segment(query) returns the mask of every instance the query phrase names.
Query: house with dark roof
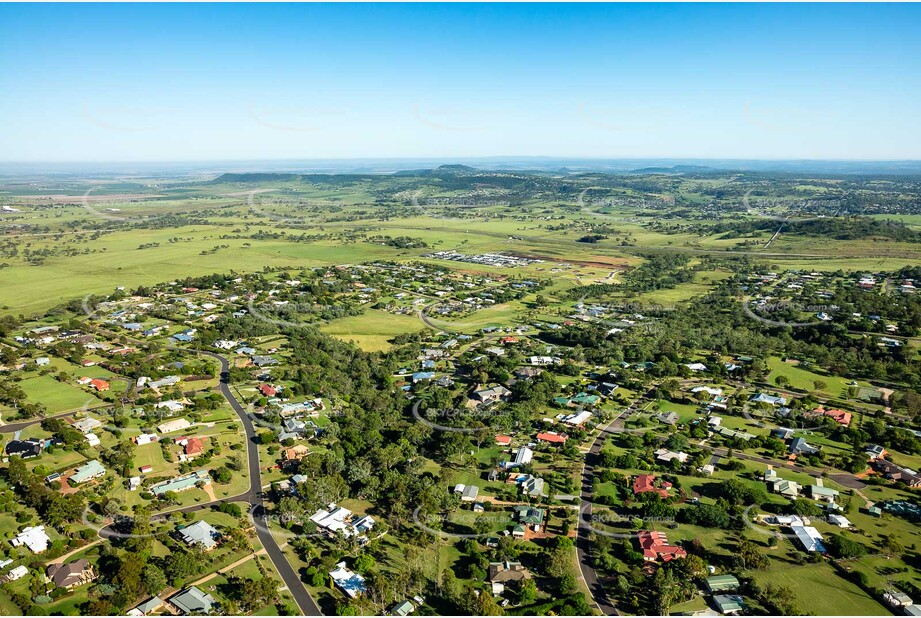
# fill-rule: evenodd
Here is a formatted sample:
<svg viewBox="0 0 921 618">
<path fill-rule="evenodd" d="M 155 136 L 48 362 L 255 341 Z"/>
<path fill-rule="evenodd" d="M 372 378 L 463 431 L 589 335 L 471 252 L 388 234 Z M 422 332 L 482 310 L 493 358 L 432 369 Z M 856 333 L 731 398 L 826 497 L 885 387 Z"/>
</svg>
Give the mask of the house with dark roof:
<svg viewBox="0 0 921 618">
<path fill-rule="evenodd" d="M 57 588 L 70 589 L 90 582 L 96 579 L 97 576 L 88 560 L 84 559 L 80 559 L 66 564 L 53 564 L 48 567 L 47 574 L 49 578 Z"/>
<path fill-rule="evenodd" d="M 795 455 L 804 454 L 808 455 L 818 453 L 820 448 L 809 445 L 803 437 L 796 437 L 791 442 L 789 449 L 790 453 Z"/>
<path fill-rule="evenodd" d="M 41 454 L 43 449 L 42 442 L 34 439 L 28 440 L 13 440 L 8 443 L 5 448 L 6 455 L 11 456 L 19 456 L 24 459 L 32 458 Z"/>
<path fill-rule="evenodd" d="M 519 562 L 506 561 L 500 562 L 493 562 L 489 563 L 488 572 L 488 579 L 492 588 L 492 594 L 497 595 L 504 593 L 506 584 L 513 582 L 517 583 L 523 581 L 532 577 L 528 569 Z"/>
</svg>

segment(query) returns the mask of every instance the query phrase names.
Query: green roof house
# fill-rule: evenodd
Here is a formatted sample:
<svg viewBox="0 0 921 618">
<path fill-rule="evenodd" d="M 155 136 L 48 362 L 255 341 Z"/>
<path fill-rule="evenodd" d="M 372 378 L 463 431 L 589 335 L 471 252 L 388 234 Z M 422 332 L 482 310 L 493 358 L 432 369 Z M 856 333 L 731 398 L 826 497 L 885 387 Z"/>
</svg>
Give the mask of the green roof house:
<svg viewBox="0 0 921 618">
<path fill-rule="evenodd" d="M 92 460 L 76 469 L 75 473 L 69 478 L 69 481 L 74 484 L 79 484 L 104 476 L 106 472 L 106 470 L 98 460 Z"/>
<path fill-rule="evenodd" d="M 742 597 L 735 595 L 714 595 L 713 600 L 718 610 L 722 615 L 739 613 L 743 608 Z"/>
<path fill-rule="evenodd" d="M 706 579 L 705 583 L 707 590 L 711 593 L 721 592 L 731 590 L 736 590 L 739 586 L 739 581 L 734 575 L 716 575 Z"/>
<path fill-rule="evenodd" d="M 205 593 L 195 586 L 193 586 L 173 596 L 169 599 L 170 603 L 182 613 L 186 615 L 197 614 L 210 614 L 216 602 L 214 598 L 210 595 Z"/>
<path fill-rule="evenodd" d="M 169 491 L 179 492 L 194 488 L 198 482 L 210 483 L 210 478 L 205 470 L 201 470 L 193 473 L 150 486 L 150 491 L 159 497 Z"/>
</svg>

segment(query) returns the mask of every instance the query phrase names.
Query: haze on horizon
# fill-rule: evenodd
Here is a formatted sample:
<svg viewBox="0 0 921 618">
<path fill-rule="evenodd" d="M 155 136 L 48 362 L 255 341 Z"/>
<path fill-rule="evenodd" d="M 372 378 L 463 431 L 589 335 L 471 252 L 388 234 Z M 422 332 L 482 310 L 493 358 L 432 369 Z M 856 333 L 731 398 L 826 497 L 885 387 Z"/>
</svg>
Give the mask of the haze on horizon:
<svg viewBox="0 0 921 618">
<path fill-rule="evenodd" d="M 504 156 L 549 156 L 559 158 L 635 158 L 892 160 L 921 159 L 921 74 L 915 69 L 921 54 L 919 5 L 694 5 L 518 5 L 262 5 L 6 5 L 0 6 L 0 75 L 6 88 L 0 102 L 0 159 L 8 161 L 201 161 L 416 157 L 441 159 Z"/>
</svg>

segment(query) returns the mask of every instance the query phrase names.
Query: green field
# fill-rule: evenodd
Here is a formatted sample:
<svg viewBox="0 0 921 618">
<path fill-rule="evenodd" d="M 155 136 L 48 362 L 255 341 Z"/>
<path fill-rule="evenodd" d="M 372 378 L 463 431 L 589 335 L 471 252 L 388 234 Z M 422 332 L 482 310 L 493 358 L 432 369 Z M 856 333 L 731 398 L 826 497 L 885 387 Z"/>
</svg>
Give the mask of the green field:
<svg viewBox="0 0 921 618">
<path fill-rule="evenodd" d="M 792 588 L 799 608 L 817 615 L 892 615 L 886 608 L 869 597 L 857 586 L 838 575 L 830 565 L 822 563 L 812 565 L 775 567 L 767 571 L 754 573 L 754 577 L 760 583 L 772 583 Z"/>
<path fill-rule="evenodd" d="M 103 403 L 93 395 L 72 384 L 59 382 L 49 374 L 24 380 L 19 384 L 30 400 L 43 403 L 47 408 L 49 413 L 54 413 L 79 410 L 82 406 L 93 407 Z"/>
<path fill-rule="evenodd" d="M 363 315 L 344 318 L 333 321 L 320 327 L 321 331 L 347 341 L 352 341 L 366 351 L 377 351 L 389 349 L 390 345 L 389 340 L 400 334 L 415 332 L 427 328 L 418 317 L 414 316 L 390 314 L 384 311 L 370 309 Z"/>
</svg>

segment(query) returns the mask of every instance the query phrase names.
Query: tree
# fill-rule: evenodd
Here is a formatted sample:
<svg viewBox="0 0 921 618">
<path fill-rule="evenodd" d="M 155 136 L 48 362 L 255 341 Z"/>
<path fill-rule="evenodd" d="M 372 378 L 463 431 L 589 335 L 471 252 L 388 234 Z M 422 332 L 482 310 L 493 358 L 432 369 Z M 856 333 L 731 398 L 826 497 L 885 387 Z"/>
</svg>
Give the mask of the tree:
<svg viewBox="0 0 921 618">
<path fill-rule="evenodd" d="M 756 570 L 766 568 L 770 560 L 761 552 L 753 541 L 743 538 L 738 545 L 736 553 L 736 560 L 740 568 L 744 570 Z"/>
<path fill-rule="evenodd" d="M 162 570 L 154 564 L 148 563 L 143 568 L 141 577 L 148 594 L 154 596 L 159 594 L 167 587 L 167 580 Z"/>
<path fill-rule="evenodd" d="M 376 562 L 373 556 L 368 553 L 363 553 L 355 559 L 353 567 L 355 571 L 363 575 L 368 574 L 375 565 Z"/>
<path fill-rule="evenodd" d="M 530 578 L 522 580 L 518 592 L 518 598 L 519 604 L 526 605 L 535 602 L 537 590 L 535 581 Z"/>
<path fill-rule="evenodd" d="M 859 558 L 866 554 L 866 549 L 864 545 L 840 534 L 832 534 L 827 538 L 825 543 L 831 553 L 836 557 L 845 559 L 852 558 Z"/>
<path fill-rule="evenodd" d="M 215 480 L 217 483 L 226 484 L 230 482 L 232 478 L 232 471 L 225 466 L 221 466 L 210 471 L 211 478 Z"/>
</svg>

